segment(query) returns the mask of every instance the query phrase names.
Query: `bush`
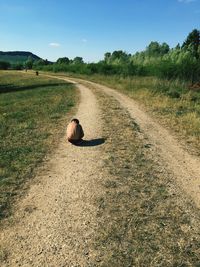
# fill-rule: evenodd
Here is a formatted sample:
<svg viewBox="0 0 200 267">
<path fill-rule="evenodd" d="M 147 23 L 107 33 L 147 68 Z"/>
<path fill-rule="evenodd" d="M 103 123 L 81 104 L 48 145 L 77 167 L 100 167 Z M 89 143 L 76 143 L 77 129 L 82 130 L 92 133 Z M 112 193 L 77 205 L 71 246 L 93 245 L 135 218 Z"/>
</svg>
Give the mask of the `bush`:
<svg viewBox="0 0 200 267">
<path fill-rule="evenodd" d="M 4 61 L 0 61 L 0 70 L 5 70 L 9 69 L 11 65 L 10 64 L 9 62 Z"/>
</svg>

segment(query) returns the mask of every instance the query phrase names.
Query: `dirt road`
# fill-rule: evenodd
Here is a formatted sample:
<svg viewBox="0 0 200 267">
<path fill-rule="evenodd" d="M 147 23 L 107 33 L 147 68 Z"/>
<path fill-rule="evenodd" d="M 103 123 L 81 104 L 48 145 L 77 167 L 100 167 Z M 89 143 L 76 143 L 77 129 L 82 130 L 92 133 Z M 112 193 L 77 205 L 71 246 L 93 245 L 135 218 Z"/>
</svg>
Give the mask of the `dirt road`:
<svg viewBox="0 0 200 267">
<path fill-rule="evenodd" d="M 84 146 L 78 147 L 70 144 L 63 138 L 57 150 L 37 178 L 38 184 L 34 184 L 22 202 L 18 204 L 17 211 L 14 219 L 15 223 L 13 227 L 4 230 L 1 236 L 1 242 L 8 251 L 8 259 L 3 266 L 88 266 L 88 255 L 90 247 L 90 243 L 95 232 L 95 219 L 96 210 L 93 197 L 98 195 L 98 182 L 101 176 L 100 163 L 99 161 L 101 148 L 96 144 L 100 143 L 102 134 L 101 129 L 101 120 L 96 100 L 92 92 L 80 84 L 79 88 L 81 92 L 81 103 L 78 110 L 77 116 L 84 125 L 85 139 L 90 141 Z M 80 264 L 74 265 L 75 261 Z"/>
<path fill-rule="evenodd" d="M 119 102 L 122 110 L 127 111 L 131 117 L 136 121 L 140 128 L 139 135 L 147 139 L 151 152 L 155 157 L 154 162 L 169 172 L 172 180 L 180 186 L 180 193 L 182 189 L 190 202 L 200 208 L 200 161 L 190 155 L 180 147 L 175 139 L 164 129 L 138 107 L 137 103 L 125 96 L 109 88 L 91 83 L 87 86 L 77 83 L 81 93 L 81 102 L 76 116 L 83 125 L 87 142 L 82 146 L 74 146 L 66 142 L 64 136 L 58 148 L 42 169 L 38 170 L 36 180 L 22 202 L 18 203 L 11 225 L 1 230 L 2 267 L 33 266 L 59 266 L 78 266 L 106 266 L 98 260 L 99 254 L 95 245 L 95 240 L 98 230 L 98 208 L 96 200 L 101 198 L 103 188 L 102 183 L 108 175 L 104 169 L 106 154 L 103 129 L 104 123 L 96 92 L 100 91 Z M 87 87 L 96 88 L 91 90 Z"/>
<path fill-rule="evenodd" d="M 146 135 L 151 144 L 150 145 L 154 152 L 155 157 L 157 157 L 157 161 L 162 162 L 163 167 L 169 170 L 188 196 L 194 201 L 198 208 L 200 208 L 200 158 L 190 155 L 187 151 L 183 149 L 175 138 L 171 134 L 171 133 L 154 121 L 149 115 L 142 111 L 137 102 L 134 101 L 128 97 L 114 90 L 104 86 L 98 85 L 93 83 L 93 85 L 118 100 L 122 107 L 128 111 L 130 115 L 138 124 L 143 134 Z"/>
</svg>

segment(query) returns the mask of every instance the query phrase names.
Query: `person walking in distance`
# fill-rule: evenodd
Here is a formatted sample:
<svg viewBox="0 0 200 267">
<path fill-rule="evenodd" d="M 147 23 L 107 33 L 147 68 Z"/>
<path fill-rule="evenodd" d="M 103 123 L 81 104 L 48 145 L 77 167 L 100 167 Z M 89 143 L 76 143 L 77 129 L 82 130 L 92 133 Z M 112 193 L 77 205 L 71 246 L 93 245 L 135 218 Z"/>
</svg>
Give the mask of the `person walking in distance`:
<svg viewBox="0 0 200 267">
<path fill-rule="evenodd" d="M 69 124 L 68 123 L 67 130 L 67 140 L 71 143 L 75 145 L 79 144 L 83 141 L 82 138 L 84 137 L 84 133 L 82 127 L 79 123 L 79 120 L 75 118 L 74 119 L 73 118 Z"/>
</svg>

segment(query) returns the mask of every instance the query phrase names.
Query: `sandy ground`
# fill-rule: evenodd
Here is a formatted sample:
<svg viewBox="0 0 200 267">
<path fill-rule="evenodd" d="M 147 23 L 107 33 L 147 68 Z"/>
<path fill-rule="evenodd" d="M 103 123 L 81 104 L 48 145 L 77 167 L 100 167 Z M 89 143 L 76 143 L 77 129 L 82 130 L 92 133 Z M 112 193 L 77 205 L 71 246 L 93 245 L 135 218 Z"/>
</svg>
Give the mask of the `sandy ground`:
<svg viewBox="0 0 200 267">
<path fill-rule="evenodd" d="M 76 115 L 84 127 L 86 143 L 82 146 L 74 146 L 70 144 L 63 138 L 58 148 L 53 155 L 47 162 L 40 173 L 36 177 L 37 182 L 30 189 L 22 201 L 17 206 L 12 225 L 2 230 L 1 235 L 1 246 L 5 248 L 8 257 L 1 265 L 2 267 L 33 266 L 50 266 L 54 267 L 69 266 L 97 266 L 92 264 L 96 256 L 92 247 L 97 227 L 96 216 L 97 210 L 94 202 L 100 193 L 101 189 L 100 182 L 104 174 L 102 168 L 103 143 L 101 143 L 102 131 L 101 115 L 95 95 L 91 90 L 81 84 L 77 84 L 81 92 L 81 103 Z M 188 197 L 200 208 L 200 161 L 189 154 L 181 148 L 176 140 L 162 127 L 158 124 L 144 112 L 140 108 L 133 100 L 118 92 L 103 86 L 92 84 L 96 88 L 101 90 L 117 99 L 120 103 L 122 107 L 129 111 L 130 115 L 138 124 L 143 134 L 147 135 L 156 158 L 163 164 L 163 168 L 167 168 L 173 175 Z"/>
</svg>

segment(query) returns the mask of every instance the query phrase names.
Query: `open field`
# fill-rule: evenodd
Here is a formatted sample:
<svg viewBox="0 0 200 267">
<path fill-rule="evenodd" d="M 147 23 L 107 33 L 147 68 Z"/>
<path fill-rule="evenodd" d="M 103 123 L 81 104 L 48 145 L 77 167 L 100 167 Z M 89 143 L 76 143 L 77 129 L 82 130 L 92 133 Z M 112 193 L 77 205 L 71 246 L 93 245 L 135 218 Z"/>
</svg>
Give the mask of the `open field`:
<svg viewBox="0 0 200 267">
<path fill-rule="evenodd" d="M 135 101 L 114 90 L 88 82 L 76 83 L 80 91 L 80 104 L 75 117 L 79 118 L 85 132 L 84 141 L 80 146 L 73 146 L 62 138 L 51 156 L 42 166 L 37 173 L 36 183 L 32 185 L 25 196 L 16 203 L 16 212 L 13 214 L 11 224 L 7 219 L 2 227 L 1 236 L 0 259 L 2 267 L 31 266 L 74 266 L 109 267 L 146 266 L 150 267 L 161 266 L 199 266 L 200 251 L 199 220 L 199 210 L 192 199 L 191 191 L 183 190 L 178 182 L 178 177 L 171 165 L 165 164 L 165 160 L 160 152 L 163 144 L 165 154 L 177 161 L 176 155 L 173 151 L 166 149 L 173 144 L 164 142 L 167 138 L 167 133 L 163 136 L 161 129 L 156 126 L 156 141 L 161 134 L 160 147 L 148 134 L 151 130 L 148 126 L 153 124 L 150 116 L 148 121 L 136 111 Z M 181 151 L 180 155 L 179 167 L 185 154 Z M 184 173 L 188 180 L 190 170 L 185 169 Z M 129 103 L 135 108 L 133 113 L 129 111 Z M 116 95 L 123 95 L 123 104 Z M 197 169 L 191 179 L 199 176 Z M 137 117 L 143 117 L 142 123 Z"/>
<path fill-rule="evenodd" d="M 18 72 L 2 71 L 0 73 L 0 163 L 0 207 L 1 217 L 5 215 L 8 211 L 8 207 L 12 198 L 15 194 L 32 175 L 36 166 L 43 160 L 45 155 L 50 151 L 51 147 L 56 145 L 57 141 L 62 133 L 67 122 L 66 115 L 74 105 L 77 96 L 77 92 L 71 84 L 53 79 L 30 75 Z"/>
</svg>

